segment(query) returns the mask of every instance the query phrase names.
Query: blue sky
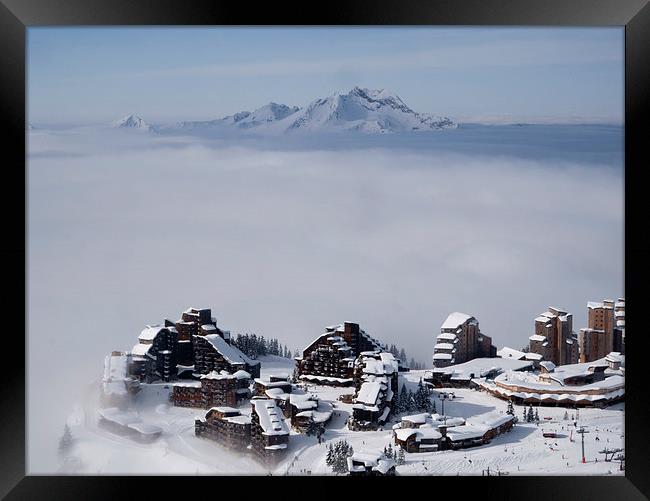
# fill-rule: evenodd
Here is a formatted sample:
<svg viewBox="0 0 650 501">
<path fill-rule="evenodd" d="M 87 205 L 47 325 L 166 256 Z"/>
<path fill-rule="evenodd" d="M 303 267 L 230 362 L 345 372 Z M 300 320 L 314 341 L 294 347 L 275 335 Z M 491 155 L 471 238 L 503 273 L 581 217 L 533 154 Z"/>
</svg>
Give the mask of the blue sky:
<svg viewBox="0 0 650 501">
<path fill-rule="evenodd" d="M 621 123 L 624 116 L 624 30 L 620 28 L 220 28 L 28 28 L 28 119 L 34 123 L 96 123 L 110 121 L 133 112 L 152 122 L 217 118 L 243 110 L 251 110 L 272 101 L 299 106 L 337 91 L 346 91 L 355 86 L 391 89 L 416 111 L 444 114 L 466 121 L 491 121 L 509 117 L 527 120 L 578 121 L 582 118 Z"/>
</svg>

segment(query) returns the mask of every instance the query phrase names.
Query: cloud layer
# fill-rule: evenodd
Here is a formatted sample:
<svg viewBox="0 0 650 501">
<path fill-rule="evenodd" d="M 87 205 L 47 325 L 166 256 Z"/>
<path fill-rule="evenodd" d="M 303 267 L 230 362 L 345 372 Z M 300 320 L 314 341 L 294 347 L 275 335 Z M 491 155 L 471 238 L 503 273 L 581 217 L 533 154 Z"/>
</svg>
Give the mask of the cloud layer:
<svg viewBox="0 0 650 501">
<path fill-rule="evenodd" d="M 328 325 L 352 319 L 381 340 L 403 346 L 419 360 L 429 362 L 435 336 L 447 314 L 456 310 L 475 315 L 496 344 L 521 348 L 533 330 L 533 318 L 550 304 L 573 311 L 576 330 L 586 322 L 585 301 L 623 295 L 623 181 L 620 166 L 536 161 L 506 157 L 383 148 L 324 150 L 264 150 L 245 147 L 208 147 L 201 143 L 176 144 L 147 137 L 96 147 L 101 141 L 43 133 L 30 135 L 28 232 L 29 342 L 29 406 L 51 404 L 52 414 L 30 412 L 30 471 L 53 471 L 39 452 L 55 445 L 64 418 L 79 389 L 101 374 L 103 356 L 112 349 L 130 349 L 143 325 L 177 317 L 187 306 L 212 307 L 220 325 L 234 332 L 251 332 L 280 339 L 293 348 L 301 347 Z M 50 384 L 43 385 L 42 374 L 53 374 Z M 51 396 L 62 392 L 68 396 L 58 402 Z"/>
</svg>

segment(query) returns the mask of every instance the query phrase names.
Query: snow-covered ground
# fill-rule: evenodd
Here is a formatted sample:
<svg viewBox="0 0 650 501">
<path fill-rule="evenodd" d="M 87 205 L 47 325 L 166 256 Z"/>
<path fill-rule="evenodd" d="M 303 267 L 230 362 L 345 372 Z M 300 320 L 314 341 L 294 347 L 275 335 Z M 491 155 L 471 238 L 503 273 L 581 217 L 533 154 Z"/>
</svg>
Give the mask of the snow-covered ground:
<svg viewBox="0 0 650 501">
<path fill-rule="evenodd" d="M 67 421 L 75 441 L 62 460 L 61 473 L 114 474 L 270 474 L 278 475 L 327 474 L 331 472 L 325 463 L 326 444 L 344 438 L 359 452 L 379 451 L 392 442 L 391 426 L 396 422 L 395 418 L 380 431 L 350 432 L 345 423 L 353 407 L 337 400 L 342 393 L 352 393 L 352 389 L 310 385 L 308 389 L 334 405 L 334 415 L 325 432 L 323 445 L 314 438 L 292 431 L 288 456 L 270 471 L 255 460 L 252 455 L 234 453 L 213 441 L 194 437 L 194 419 L 205 414 L 204 410 L 172 407 L 168 404 L 169 384 L 144 385 L 142 390 L 135 398 L 133 406 L 144 422 L 163 428 L 162 436 L 152 444 L 141 444 L 97 427 L 96 410 L 98 404 L 99 384 L 94 384 L 87 393 L 87 398 L 77 406 Z M 519 423 L 509 432 L 496 438 L 488 445 L 469 449 L 424 453 L 406 453 L 406 463 L 397 467 L 398 473 L 404 475 L 481 475 L 489 468 L 490 474 L 529 475 L 544 474 L 593 475 L 622 474 L 617 462 L 604 462 L 599 450 L 624 446 L 624 403 L 604 409 L 583 409 L 579 411 L 578 427 L 585 426 L 589 433 L 585 435 L 586 464 L 581 463 L 581 442 L 572 421 L 563 419 L 565 408 L 539 407 L 540 425 Z M 468 418 L 506 410 L 507 403 L 484 392 L 466 389 L 448 389 L 456 395 L 454 399 L 445 401 L 444 410 L 447 415 Z M 262 376 L 270 374 L 290 374 L 293 369 L 293 360 L 265 356 L 262 360 Z M 425 371 L 414 371 L 400 375 L 400 383 L 414 389 Z M 558 434 L 557 438 L 547 439 L 542 436 L 543 429 L 552 429 Z M 250 413 L 250 404 L 240 406 L 243 413 Z M 442 411 L 441 404 L 433 392 L 438 412 Z M 523 407 L 515 407 L 516 415 L 521 418 Z"/>
</svg>

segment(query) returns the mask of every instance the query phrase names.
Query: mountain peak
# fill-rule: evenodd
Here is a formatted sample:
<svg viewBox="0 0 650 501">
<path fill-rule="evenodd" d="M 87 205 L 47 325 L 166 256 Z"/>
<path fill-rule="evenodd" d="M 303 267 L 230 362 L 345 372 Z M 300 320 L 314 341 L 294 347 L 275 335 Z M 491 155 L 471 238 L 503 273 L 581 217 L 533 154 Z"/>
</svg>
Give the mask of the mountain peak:
<svg viewBox="0 0 650 501">
<path fill-rule="evenodd" d="M 120 128 L 135 129 L 150 130 L 152 126 L 139 116 L 132 114 L 115 121 L 111 124 L 113 128 Z"/>
<path fill-rule="evenodd" d="M 381 133 L 438 130 L 445 128 L 452 128 L 456 126 L 451 120 L 445 117 L 438 118 L 431 115 L 417 113 L 404 103 L 398 95 L 385 89 L 371 89 L 355 86 L 347 94 L 335 93 L 326 98 L 314 100 L 303 110 L 291 116 L 291 121 L 286 130 L 312 130 L 335 131 L 348 130 L 369 133 Z"/>
</svg>

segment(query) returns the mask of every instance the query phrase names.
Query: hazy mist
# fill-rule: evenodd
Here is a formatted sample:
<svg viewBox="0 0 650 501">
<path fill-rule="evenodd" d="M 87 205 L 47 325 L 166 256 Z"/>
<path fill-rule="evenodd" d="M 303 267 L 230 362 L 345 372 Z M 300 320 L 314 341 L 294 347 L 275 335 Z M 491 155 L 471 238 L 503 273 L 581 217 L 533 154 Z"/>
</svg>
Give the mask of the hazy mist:
<svg viewBox="0 0 650 501">
<path fill-rule="evenodd" d="M 449 312 L 462 311 L 478 317 L 482 331 L 498 346 L 522 347 L 533 332 L 533 318 L 551 304 L 573 312 L 575 331 L 586 324 L 586 301 L 623 296 L 623 163 L 580 162 L 557 155 L 542 160 L 498 152 L 462 154 L 462 149 L 391 148 L 387 138 L 384 147 L 304 148 L 254 148 L 244 143 L 227 145 L 138 134 L 33 131 L 29 136 L 28 189 L 28 331 L 29 473 L 56 471 L 54 451 L 67 414 L 85 386 L 102 375 L 103 357 L 113 349 L 130 350 L 144 324 L 176 319 L 189 306 L 210 307 L 220 326 L 235 333 L 252 332 L 277 339 L 293 348 L 302 348 L 328 325 L 353 320 L 378 339 L 404 347 L 409 355 L 429 365 L 436 333 Z"/>
</svg>

